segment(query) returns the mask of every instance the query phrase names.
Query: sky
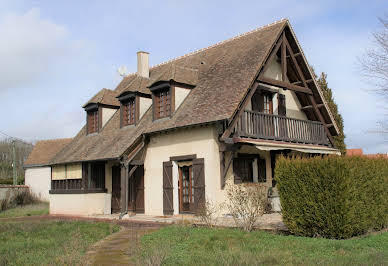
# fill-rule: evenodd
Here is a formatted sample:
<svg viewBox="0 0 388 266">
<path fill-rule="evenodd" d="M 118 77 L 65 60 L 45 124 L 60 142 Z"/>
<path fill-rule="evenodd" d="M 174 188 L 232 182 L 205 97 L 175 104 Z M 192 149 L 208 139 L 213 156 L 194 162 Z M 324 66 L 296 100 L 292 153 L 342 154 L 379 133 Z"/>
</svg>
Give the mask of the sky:
<svg viewBox="0 0 388 266">
<path fill-rule="evenodd" d="M 136 52 L 142 49 L 149 52 L 151 66 L 284 18 L 289 19 L 310 65 L 314 67 L 317 73 L 326 72 L 329 86 L 333 90 L 334 98 L 344 119 L 347 148 L 363 148 L 365 153 L 388 153 L 388 137 L 374 133 L 378 128 L 378 122 L 384 118 L 384 102 L 372 92 L 373 88 L 362 77 L 358 60 L 372 44 L 372 33 L 379 29 L 378 17 L 388 15 L 388 1 L 379 0 L 359 1 L 295 1 L 252 1 L 204 0 L 188 1 L 180 0 L 158 1 L 50 1 L 0 0 L 0 131 L 12 136 L 31 141 L 75 136 L 85 123 L 85 113 L 81 106 L 102 88 L 114 89 L 121 79 L 116 69 L 125 65 L 129 73 L 136 71 Z"/>
</svg>

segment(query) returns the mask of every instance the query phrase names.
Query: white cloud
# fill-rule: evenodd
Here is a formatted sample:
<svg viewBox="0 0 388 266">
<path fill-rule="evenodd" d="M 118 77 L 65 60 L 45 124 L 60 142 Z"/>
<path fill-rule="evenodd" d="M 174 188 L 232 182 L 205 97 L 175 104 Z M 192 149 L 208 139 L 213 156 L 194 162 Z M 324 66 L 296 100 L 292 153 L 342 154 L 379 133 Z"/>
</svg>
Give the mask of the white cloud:
<svg viewBox="0 0 388 266">
<path fill-rule="evenodd" d="M 47 79 L 48 75 L 55 75 L 58 68 L 70 62 L 69 58 L 75 57 L 80 54 L 83 48 L 82 41 L 72 40 L 69 31 L 66 27 L 54 23 L 41 17 L 39 9 L 33 8 L 23 14 L 9 13 L 0 18 L 0 34 L 1 38 L 0 45 L 0 71 L 1 75 L 0 80 L 0 92 L 9 89 L 24 87 L 30 87 L 36 84 L 43 79 Z"/>
</svg>

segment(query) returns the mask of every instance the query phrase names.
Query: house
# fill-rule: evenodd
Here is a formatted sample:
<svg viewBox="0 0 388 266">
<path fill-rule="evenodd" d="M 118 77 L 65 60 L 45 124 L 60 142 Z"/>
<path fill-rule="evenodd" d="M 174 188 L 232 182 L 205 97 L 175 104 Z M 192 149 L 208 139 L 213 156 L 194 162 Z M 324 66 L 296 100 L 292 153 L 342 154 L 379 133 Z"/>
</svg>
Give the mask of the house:
<svg viewBox="0 0 388 266">
<path fill-rule="evenodd" d="M 273 178 L 276 159 L 280 154 L 339 154 L 332 139 L 338 134 L 338 128 L 288 20 L 282 20 L 152 67 L 148 65 L 149 53 L 137 52 L 137 73 L 126 76 L 114 90 L 102 89 L 84 105 L 86 124 L 75 137 L 47 162 L 34 163 L 52 170 L 44 173 L 46 180 L 51 180 L 50 197 L 50 214 L 75 214 L 79 215 L 121 213 L 144 213 L 150 215 L 172 215 L 184 213 L 195 213 L 207 199 L 217 204 L 226 201 L 226 187 L 230 185 L 251 183 L 270 188 L 276 185 Z M 42 151 L 37 151 L 30 156 L 37 158 Z M 31 166 L 25 165 L 28 172 Z"/>
<path fill-rule="evenodd" d="M 388 160 L 388 153 L 384 154 L 383 153 L 371 154 L 364 154 L 362 149 L 347 149 L 346 151 L 346 155 L 349 156 L 365 156 L 371 158 L 387 158 Z"/>
</svg>

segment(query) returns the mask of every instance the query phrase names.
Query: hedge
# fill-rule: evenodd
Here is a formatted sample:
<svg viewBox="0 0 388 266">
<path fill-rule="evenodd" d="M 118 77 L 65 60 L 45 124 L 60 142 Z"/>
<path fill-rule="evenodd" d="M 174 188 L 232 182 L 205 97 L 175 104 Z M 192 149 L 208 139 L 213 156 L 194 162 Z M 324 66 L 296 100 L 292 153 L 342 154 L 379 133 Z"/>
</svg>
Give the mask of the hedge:
<svg viewBox="0 0 388 266">
<path fill-rule="evenodd" d="M 352 157 L 326 156 L 327 157 L 299 158 L 290 158 L 280 157 L 276 164 L 275 173 L 282 209 L 283 221 L 291 232 L 296 235 L 313 237 L 318 236 L 329 238 L 342 239 L 363 234 L 371 230 L 380 230 L 388 226 L 388 160 L 383 158 Z"/>
</svg>

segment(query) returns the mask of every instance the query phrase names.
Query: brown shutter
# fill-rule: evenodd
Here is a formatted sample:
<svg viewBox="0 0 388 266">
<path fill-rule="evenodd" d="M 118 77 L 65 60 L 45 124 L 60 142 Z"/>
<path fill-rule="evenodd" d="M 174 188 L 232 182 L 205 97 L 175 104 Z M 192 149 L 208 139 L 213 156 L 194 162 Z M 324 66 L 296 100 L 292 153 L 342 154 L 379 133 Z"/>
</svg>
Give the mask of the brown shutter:
<svg viewBox="0 0 388 266">
<path fill-rule="evenodd" d="M 241 159 L 237 158 L 234 158 L 233 163 L 234 182 L 235 184 L 239 184 L 242 183 L 241 172 L 240 173 L 241 167 Z"/>
<path fill-rule="evenodd" d="M 258 181 L 261 182 L 266 182 L 266 163 L 265 159 L 260 158 L 259 157 L 257 161 L 258 167 Z"/>
<path fill-rule="evenodd" d="M 281 94 L 278 94 L 278 115 L 282 116 L 286 116 L 286 106 L 285 95 Z"/>
<path fill-rule="evenodd" d="M 204 161 L 203 157 L 198 159 L 194 159 L 193 162 L 193 170 L 194 190 L 194 210 L 197 211 L 204 206 L 205 202 L 205 180 L 204 165 Z"/>
<path fill-rule="evenodd" d="M 164 215 L 172 215 L 174 211 L 173 204 L 173 197 L 172 166 L 173 166 L 171 161 L 166 161 L 168 162 L 163 162 L 163 211 Z"/>
</svg>

